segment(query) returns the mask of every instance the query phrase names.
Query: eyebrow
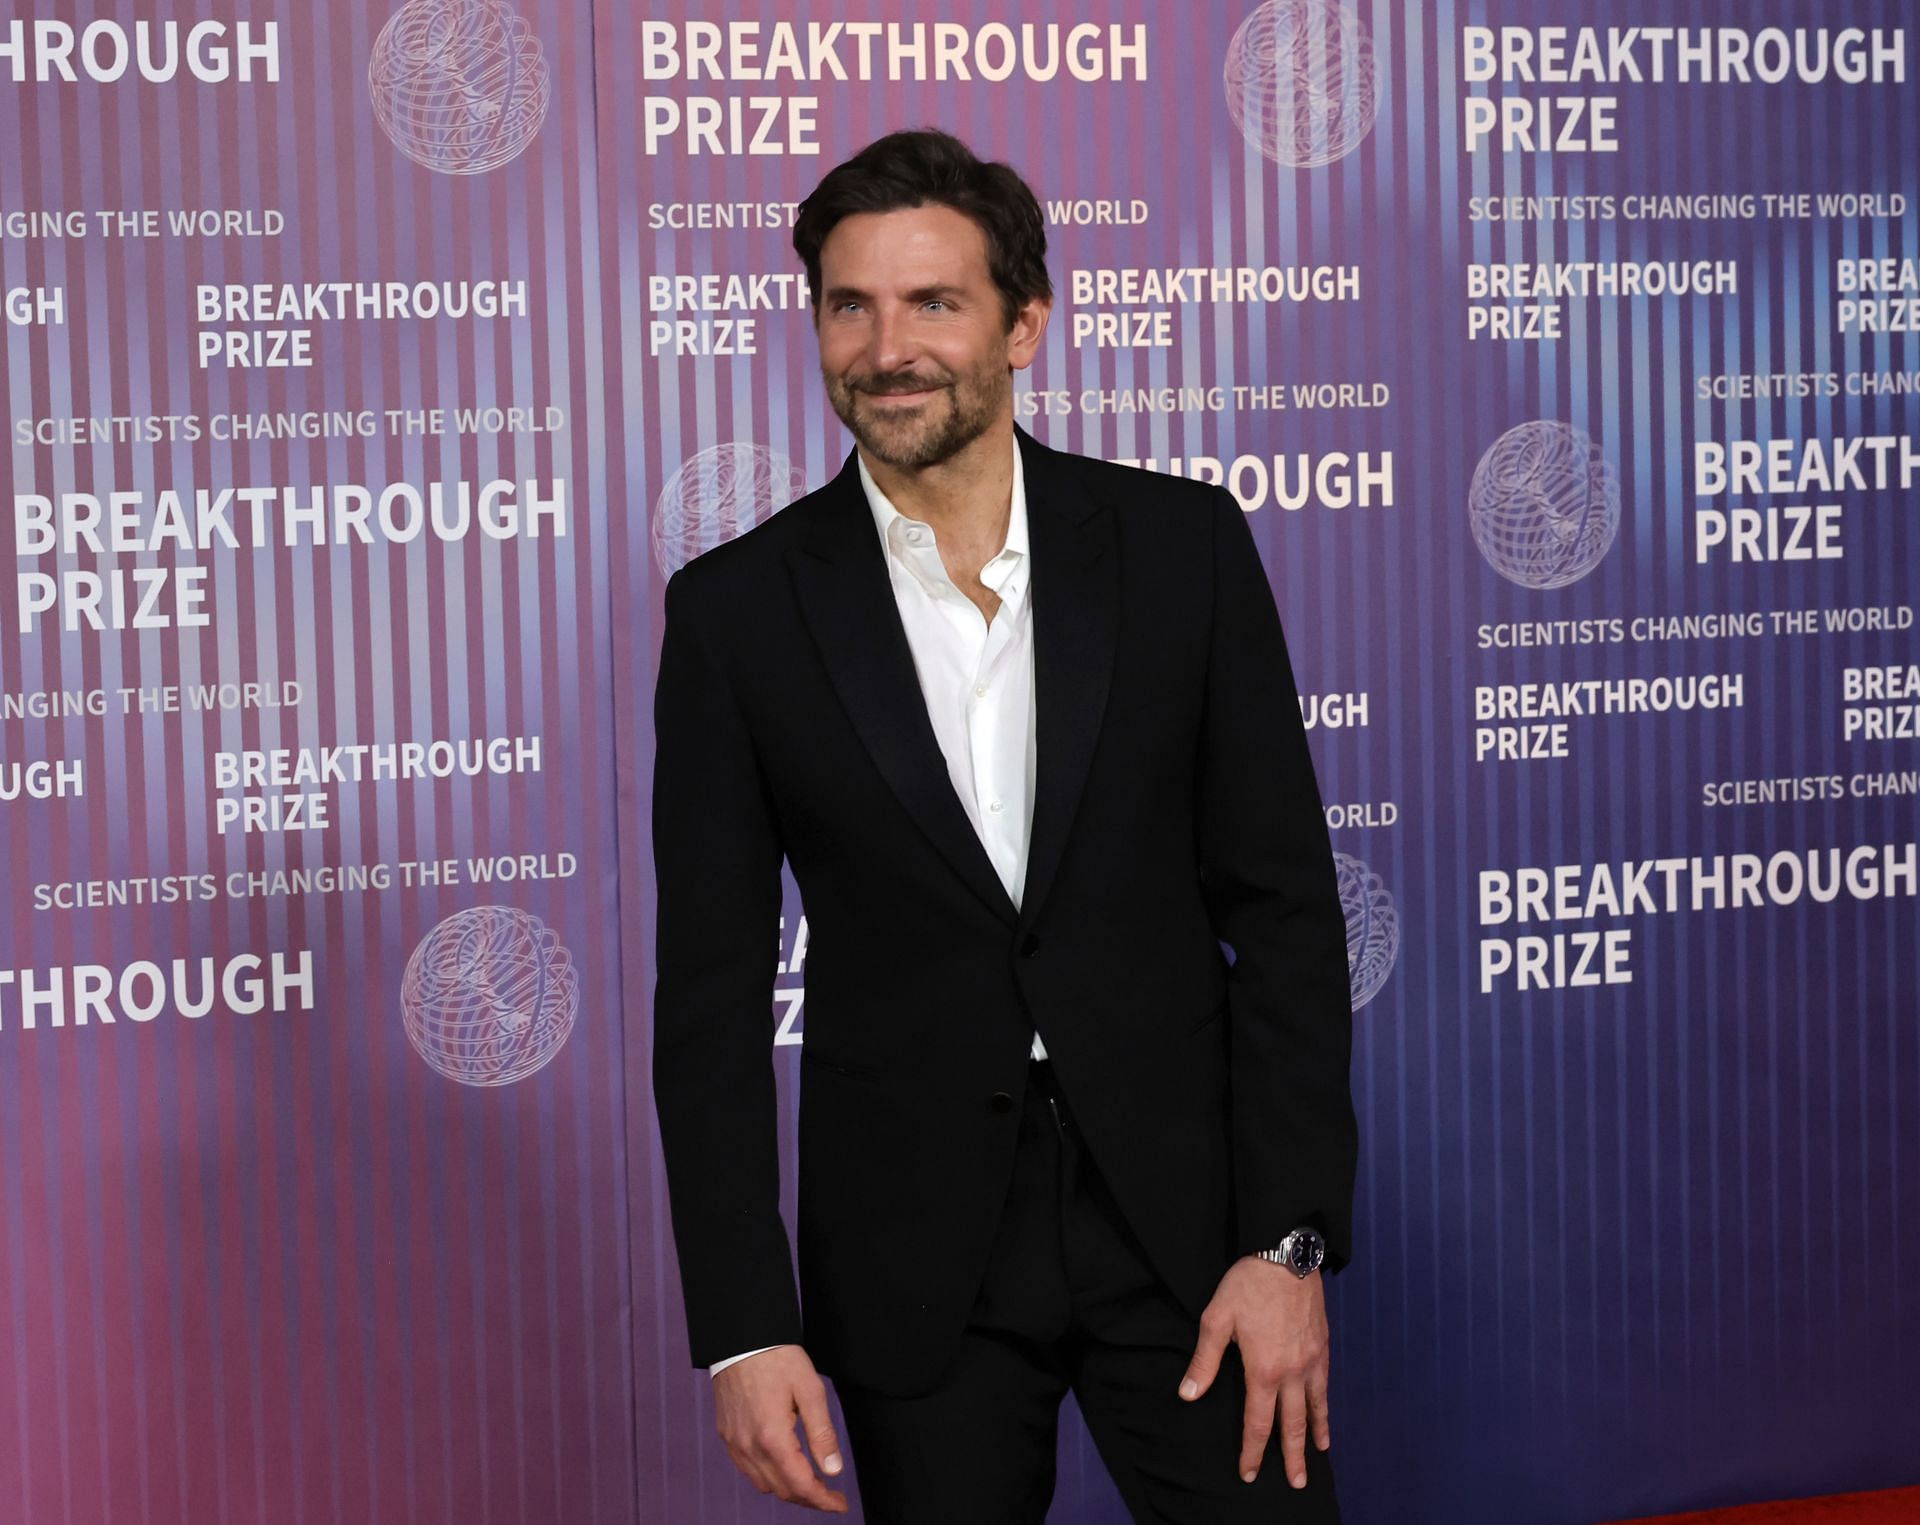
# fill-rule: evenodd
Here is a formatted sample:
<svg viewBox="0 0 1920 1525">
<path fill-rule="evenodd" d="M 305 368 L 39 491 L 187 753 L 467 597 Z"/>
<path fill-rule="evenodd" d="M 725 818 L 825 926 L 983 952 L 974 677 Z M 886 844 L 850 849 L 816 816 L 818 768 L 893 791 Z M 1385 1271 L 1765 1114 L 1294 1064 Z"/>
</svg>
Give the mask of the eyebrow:
<svg viewBox="0 0 1920 1525">
<path fill-rule="evenodd" d="M 904 294 L 907 301 L 916 303 L 931 300 L 949 300 L 963 295 L 961 288 L 945 284 L 935 284 L 914 289 Z M 861 289 L 845 286 L 836 286 L 827 290 L 822 300 L 828 305 L 847 300 L 871 302 L 871 294 Z"/>
</svg>

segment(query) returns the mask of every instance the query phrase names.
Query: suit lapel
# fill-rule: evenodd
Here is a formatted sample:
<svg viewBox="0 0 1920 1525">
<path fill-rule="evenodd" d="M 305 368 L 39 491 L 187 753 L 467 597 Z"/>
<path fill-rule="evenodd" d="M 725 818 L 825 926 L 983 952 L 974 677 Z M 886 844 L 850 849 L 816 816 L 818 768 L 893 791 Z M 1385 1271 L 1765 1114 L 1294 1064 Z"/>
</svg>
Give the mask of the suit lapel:
<svg viewBox="0 0 1920 1525">
<path fill-rule="evenodd" d="M 790 556 L 799 603 L 844 709 L 883 777 L 924 835 L 981 900 L 1008 923 L 1031 924 L 1052 884 L 1085 782 L 1106 702 L 1115 642 L 1117 587 L 1112 510 L 1086 494 L 1065 460 L 1017 429 L 1027 489 L 1037 720 L 1035 798 L 1022 903 L 1017 914 L 954 788 L 927 713 L 878 536 L 852 454 L 832 484 L 809 536 Z"/>
<path fill-rule="evenodd" d="M 1015 919 L 1015 908 L 956 794 L 931 724 L 887 571 L 885 557 L 852 456 L 828 490 L 828 498 L 807 541 L 789 556 L 801 609 L 846 712 L 881 774 L 922 832 L 974 892 L 1009 924 Z"/>
<path fill-rule="evenodd" d="M 1069 458 L 1048 449 L 1018 430 L 1026 483 L 1033 564 L 1034 674 L 1037 717 L 1035 798 L 1019 923 L 1032 925 L 1051 887 L 1078 806 L 1104 714 L 1115 648 L 1118 592 L 1113 509 L 1088 494 Z"/>
</svg>

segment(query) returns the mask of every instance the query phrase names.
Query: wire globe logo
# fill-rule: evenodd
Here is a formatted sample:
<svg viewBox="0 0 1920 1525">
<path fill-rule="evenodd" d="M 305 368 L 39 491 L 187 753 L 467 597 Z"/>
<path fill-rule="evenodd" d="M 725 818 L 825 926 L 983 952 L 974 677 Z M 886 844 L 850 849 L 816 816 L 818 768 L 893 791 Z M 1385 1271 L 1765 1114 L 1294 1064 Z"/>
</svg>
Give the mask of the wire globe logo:
<svg viewBox="0 0 1920 1525">
<path fill-rule="evenodd" d="M 1369 31 L 1354 10 L 1336 0 L 1268 0 L 1243 21 L 1229 44 L 1223 73 L 1229 113 L 1245 140 L 1270 160 L 1295 168 L 1311 168 L 1332 162 L 1353 151 L 1372 129 L 1377 111 L 1376 69 Z"/>
<path fill-rule="evenodd" d="M 1396 907 L 1382 880 L 1363 861 L 1344 853 L 1334 853 L 1339 896 L 1345 920 L 1352 1009 L 1357 1012 L 1374 998 L 1393 970 L 1399 946 L 1399 922 Z"/>
<path fill-rule="evenodd" d="M 1507 431 L 1481 456 L 1469 490 L 1469 518 L 1473 537 L 1485 560 L 1501 575 L 1522 586 L 1538 589 L 1559 588 L 1585 577 L 1605 557 L 1616 536 L 1621 516 L 1621 493 L 1614 469 L 1590 437 L 1577 426 L 1555 421 L 1531 421 Z"/>
<path fill-rule="evenodd" d="M 747 531 L 806 492 L 805 476 L 780 452 L 757 444 L 735 441 L 706 448 L 684 462 L 669 480 L 656 501 L 650 532 L 655 558 L 664 576 L 669 576 L 695 557 Z"/>
<path fill-rule="evenodd" d="M 537 916 L 511 907 L 477 907 L 461 911 L 436 926 L 413 951 L 402 980 L 401 1005 L 406 1035 L 423 1060 L 443 1077 L 473 1086 L 500 1086 L 522 1079 L 548 1064 L 572 1030 L 578 1007 L 578 979 L 565 948 Z"/>
<path fill-rule="evenodd" d="M 550 75 L 539 41 L 526 22 L 500 0 L 411 0 L 392 16 L 377 36 L 368 66 L 368 79 L 376 120 L 402 154 L 428 169 L 447 174 L 479 174 L 512 160 L 526 148 L 541 127 L 550 99 Z"/>
</svg>

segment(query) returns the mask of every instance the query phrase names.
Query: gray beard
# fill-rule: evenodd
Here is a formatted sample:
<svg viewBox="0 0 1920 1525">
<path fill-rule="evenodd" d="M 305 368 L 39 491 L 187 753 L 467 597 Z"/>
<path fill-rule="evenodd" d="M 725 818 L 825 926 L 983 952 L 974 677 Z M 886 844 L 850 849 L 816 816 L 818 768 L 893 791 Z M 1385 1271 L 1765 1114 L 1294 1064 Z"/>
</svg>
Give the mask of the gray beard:
<svg viewBox="0 0 1920 1525">
<path fill-rule="evenodd" d="M 859 415 L 855 408 L 861 394 L 845 385 L 829 380 L 826 387 L 836 414 L 871 456 L 898 469 L 913 470 L 946 462 L 982 435 L 997 417 L 1011 388 L 1011 378 L 1003 373 L 999 386 L 990 385 L 970 396 L 962 380 L 949 383 L 946 417 L 932 428 L 916 428 L 905 420 L 899 421 L 907 427 L 874 427 Z"/>
</svg>

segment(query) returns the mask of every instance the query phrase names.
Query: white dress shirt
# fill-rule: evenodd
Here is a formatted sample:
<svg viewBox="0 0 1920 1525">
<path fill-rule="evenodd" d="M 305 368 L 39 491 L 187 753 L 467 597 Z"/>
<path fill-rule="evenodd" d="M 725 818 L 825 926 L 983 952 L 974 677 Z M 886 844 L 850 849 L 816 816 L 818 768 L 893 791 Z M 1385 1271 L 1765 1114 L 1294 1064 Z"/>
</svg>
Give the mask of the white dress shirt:
<svg viewBox="0 0 1920 1525">
<path fill-rule="evenodd" d="M 1012 901 L 1019 907 L 1025 878 L 1035 778 L 1036 712 L 1034 703 L 1030 549 L 1023 463 L 1015 444 L 1008 530 L 1002 550 L 980 569 L 979 578 L 1001 601 L 990 622 L 946 572 L 932 527 L 899 512 L 875 483 L 862 457 L 858 459 L 859 474 L 885 554 L 888 572 L 928 714 L 954 789 Z M 713 1363 L 711 1376 L 742 1359 L 776 1347 L 765 1347 Z M 1037 1031 L 1030 1046 L 1033 1058 L 1047 1057 Z"/>
</svg>

